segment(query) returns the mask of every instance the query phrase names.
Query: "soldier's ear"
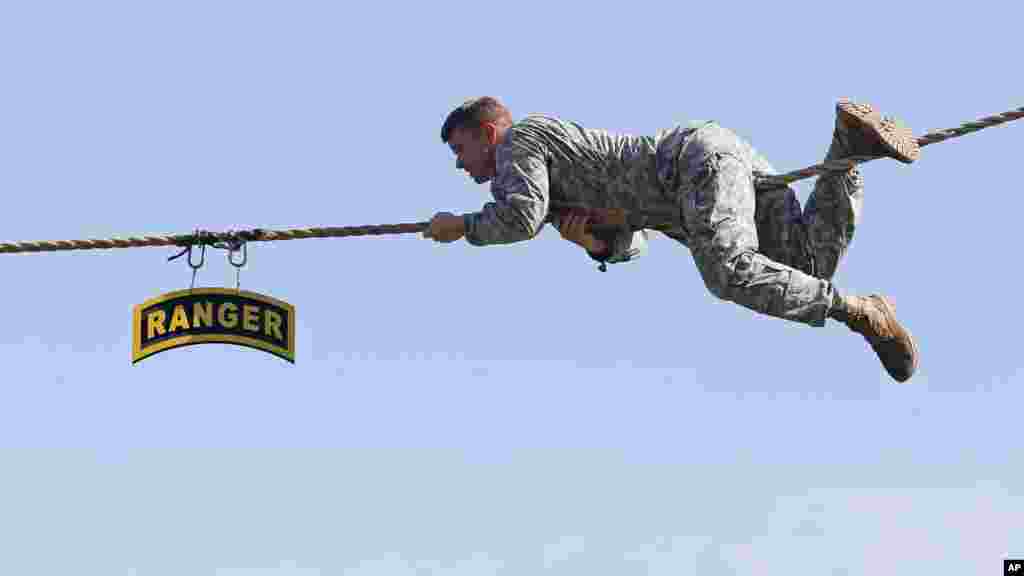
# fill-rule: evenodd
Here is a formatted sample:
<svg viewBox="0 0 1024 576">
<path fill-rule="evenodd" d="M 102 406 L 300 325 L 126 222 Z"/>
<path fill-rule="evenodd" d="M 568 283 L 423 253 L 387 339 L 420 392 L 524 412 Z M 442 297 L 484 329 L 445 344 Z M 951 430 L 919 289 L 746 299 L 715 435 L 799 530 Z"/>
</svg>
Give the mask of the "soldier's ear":
<svg viewBox="0 0 1024 576">
<path fill-rule="evenodd" d="M 491 146 L 495 145 L 497 141 L 497 128 L 495 124 L 490 122 L 485 122 L 481 124 L 482 131 L 486 144 Z"/>
</svg>

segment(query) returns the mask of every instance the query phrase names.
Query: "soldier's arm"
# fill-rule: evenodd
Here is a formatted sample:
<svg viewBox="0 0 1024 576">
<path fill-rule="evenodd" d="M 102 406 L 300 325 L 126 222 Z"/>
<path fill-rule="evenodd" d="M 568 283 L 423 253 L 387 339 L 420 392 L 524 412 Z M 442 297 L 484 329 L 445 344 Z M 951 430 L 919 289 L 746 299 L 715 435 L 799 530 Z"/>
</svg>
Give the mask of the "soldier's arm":
<svg viewBox="0 0 1024 576">
<path fill-rule="evenodd" d="M 500 147 L 498 152 L 497 173 L 490 187 L 494 200 L 485 204 L 480 211 L 463 215 L 466 241 L 473 245 L 505 244 L 533 238 L 543 227 L 549 204 L 549 178 L 546 163 L 541 155 L 518 147 Z"/>
</svg>

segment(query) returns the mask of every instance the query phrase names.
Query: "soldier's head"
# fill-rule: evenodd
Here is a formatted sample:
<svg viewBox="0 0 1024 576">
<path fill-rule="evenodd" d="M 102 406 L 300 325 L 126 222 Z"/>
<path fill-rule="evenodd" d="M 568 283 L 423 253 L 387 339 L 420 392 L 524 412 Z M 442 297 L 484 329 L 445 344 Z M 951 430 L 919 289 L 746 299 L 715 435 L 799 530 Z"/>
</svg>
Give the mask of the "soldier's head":
<svg viewBox="0 0 1024 576">
<path fill-rule="evenodd" d="M 456 108 L 447 116 L 441 131 L 442 142 L 447 143 L 457 158 L 456 168 L 467 172 L 477 183 L 483 183 L 491 179 L 496 173 L 495 147 L 504 140 L 505 132 L 512 123 L 511 113 L 497 98 L 485 96 L 468 100 Z"/>
</svg>

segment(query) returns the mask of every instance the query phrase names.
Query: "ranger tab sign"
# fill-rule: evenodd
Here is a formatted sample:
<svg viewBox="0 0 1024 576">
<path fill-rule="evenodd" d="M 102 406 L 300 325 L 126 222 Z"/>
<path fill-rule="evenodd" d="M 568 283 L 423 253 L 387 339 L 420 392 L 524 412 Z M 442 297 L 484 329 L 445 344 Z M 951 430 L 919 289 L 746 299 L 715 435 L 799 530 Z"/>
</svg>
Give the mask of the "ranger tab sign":
<svg viewBox="0 0 1024 576">
<path fill-rule="evenodd" d="M 233 344 L 262 350 L 294 363 L 295 354 L 295 311 L 292 305 L 271 297 L 248 291 L 223 288 L 195 288 L 170 292 L 151 299 L 133 307 L 133 343 L 132 364 L 166 350 L 194 344 L 212 343 Z"/>
</svg>

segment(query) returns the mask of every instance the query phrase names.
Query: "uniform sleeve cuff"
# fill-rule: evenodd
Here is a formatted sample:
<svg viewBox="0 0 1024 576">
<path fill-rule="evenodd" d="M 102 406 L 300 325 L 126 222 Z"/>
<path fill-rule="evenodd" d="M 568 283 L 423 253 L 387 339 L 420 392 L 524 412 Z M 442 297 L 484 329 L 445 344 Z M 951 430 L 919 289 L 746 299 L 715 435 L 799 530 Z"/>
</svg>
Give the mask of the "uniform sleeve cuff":
<svg viewBox="0 0 1024 576">
<path fill-rule="evenodd" d="M 475 213 L 463 213 L 464 237 L 469 244 L 478 246 L 482 244 L 473 234 L 474 231 Z"/>
</svg>

